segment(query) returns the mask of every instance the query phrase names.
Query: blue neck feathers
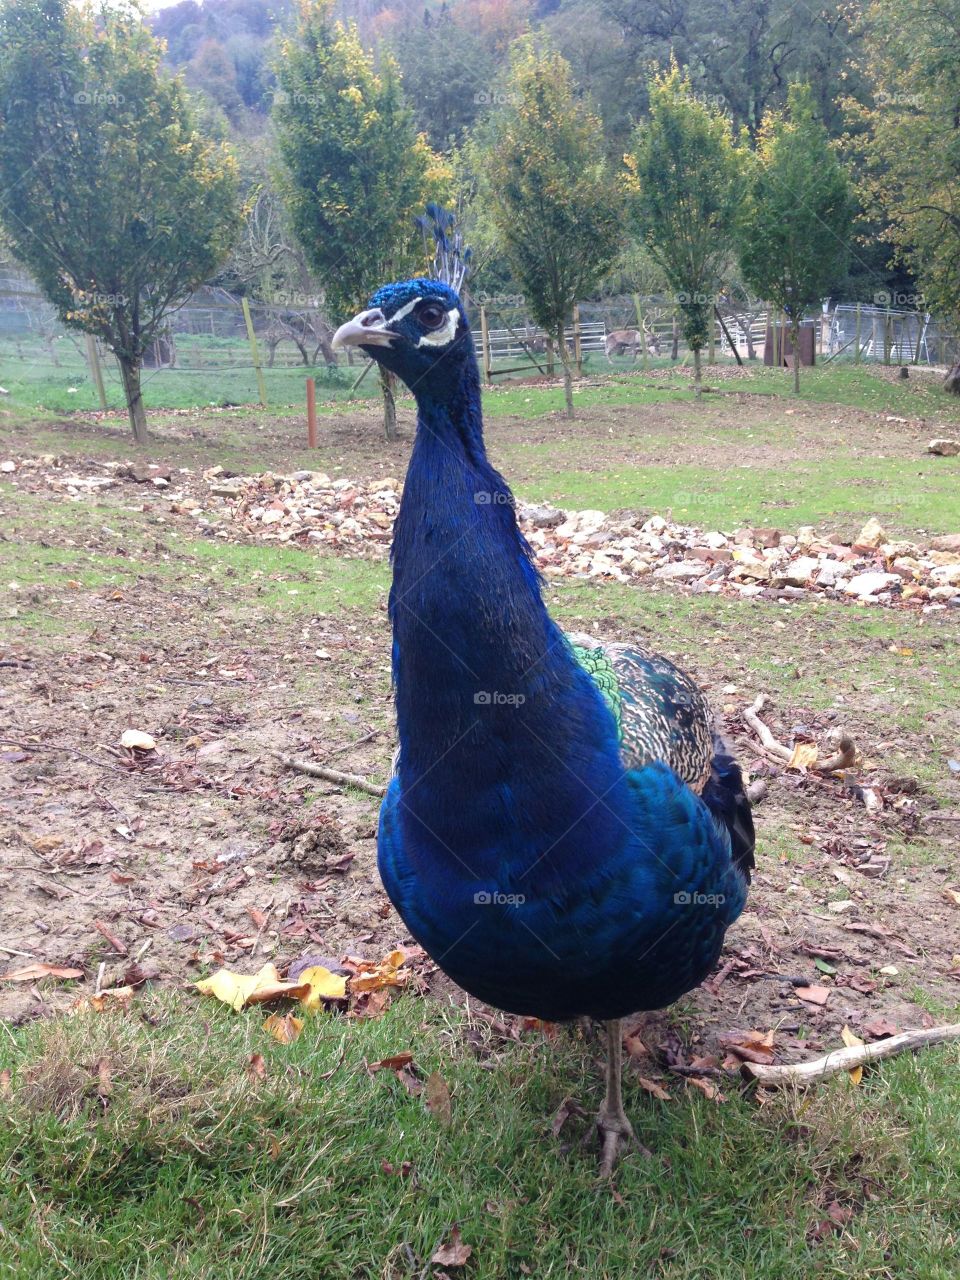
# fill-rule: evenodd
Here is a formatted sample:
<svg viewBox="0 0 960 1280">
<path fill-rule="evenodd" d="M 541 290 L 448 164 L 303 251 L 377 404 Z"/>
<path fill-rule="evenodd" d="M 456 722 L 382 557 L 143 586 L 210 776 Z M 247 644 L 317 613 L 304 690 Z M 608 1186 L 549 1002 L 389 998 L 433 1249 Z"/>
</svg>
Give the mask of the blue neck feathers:
<svg viewBox="0 0 960 1280">
<path fill-rule="evenodd" d="M 529 828 L 531 859 L 555 840 L 554 861 L 574 855 L 575 826 L 589 812 L 594 839 L 608 823 L 611 846 L 623 841 L 626 799 L 615 722 L 544 606 L 531 552 L 517 527 L 511 490 L 487 459 L 483 439 L 477 366 L 469 360 L 457 393 L 443 403 L 418 396 L 418 429 L 395 528 L 390 609 L 394 633 L 394 670 L 404 805 L 445 848 L 451 840 L 475 863 L 503 848 L 502 831 L 511 831 L 511 858 L 524 861 L 522 828 Z"/>
</svg>

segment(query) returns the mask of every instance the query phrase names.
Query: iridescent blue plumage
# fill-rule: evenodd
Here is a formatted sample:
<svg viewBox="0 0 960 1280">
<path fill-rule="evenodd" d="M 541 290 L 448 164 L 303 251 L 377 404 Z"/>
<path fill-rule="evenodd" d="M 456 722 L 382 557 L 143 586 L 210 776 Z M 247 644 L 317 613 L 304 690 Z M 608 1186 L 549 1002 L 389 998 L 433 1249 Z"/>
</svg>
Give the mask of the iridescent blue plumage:
<svg viewBox="0 0 960 1280">
<path fill-rule="evenodd" d="M 416 280 L 381 289 L 364 315 L 342 329 L 361 345 L 372 324 L 381 337 L 365 349 L 411 385 L 418 402 L 418 428 L 394 534 L 391 596 L 399 758 L 379 822 L 379 866 L 387 892 L 413 936 L 462 988 L 500 1008 L 556 1020 L 588 1015 L 609 1020 L 667 1004 L 702 981 L 717 959 L 726 929 L 743 908 L 752 856 L 752 829 L 736 763 L 714 744 L 703 699 L 692 683 L 662 658 L 611 648 L 609 661 L 566 637 L 546 612 L 532 554 L 517 526 L 510 489 L 486 457 L 482 432 L 479 379 L 465 314 L 456 294 L 436 281 Z"/>
</svg>

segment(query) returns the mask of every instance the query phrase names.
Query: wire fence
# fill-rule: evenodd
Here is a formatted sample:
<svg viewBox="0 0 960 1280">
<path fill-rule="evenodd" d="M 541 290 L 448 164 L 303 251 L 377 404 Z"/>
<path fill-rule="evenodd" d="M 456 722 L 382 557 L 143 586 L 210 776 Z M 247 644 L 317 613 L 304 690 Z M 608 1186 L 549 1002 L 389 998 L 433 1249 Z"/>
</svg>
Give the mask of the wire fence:
<svg viewBox="0 0 960 1280">
<path fill-rule="evenodd" d="M 375 394 L 377 379 L 361 377 L 369 365 L 358 351 L 332 352 L 333 328 L 317 296 L 287 293 L 268 301 L 240 298 L 213 287 L 202 289 L 171 314 L 144 358 L 144 397 L 152 407 L 203 407 L 209 405 L 286 405 L 303 403 L 305 376 L 313 377 L 322 398 Z M 0 387 L 26 404 L 53 409 L 123 407 L 123 394 L 115 359 L 102 345 L 59 323 L 55 311 L 27 277 L 0 273 Z M 926 312 L 839 302 L 804 321 L 812 336 L 801 343 L 801 355 L 819 362 L 949 364 L 957 347 L 957 335 Z M 627 296 L 580 304 L 564 338 L 580 372 L 666 366 L 690 360 L 677 299 Z M 560 358 L 552 338 L 532 322 L 521 297 L 498 298 L 479 294 L 468 306 L 478 356 L 488 381 L 521 377 L 556 377 Z M 704 355 L 709 361 L 784 363 L 790 347 L 779 333 L 786 320 L 760 301 L 737 302 L 722 295 L 715 300 L 714 321 Z M 99 368 L 105 394 L 101 400 L 96 374 Z"/>
</svg>

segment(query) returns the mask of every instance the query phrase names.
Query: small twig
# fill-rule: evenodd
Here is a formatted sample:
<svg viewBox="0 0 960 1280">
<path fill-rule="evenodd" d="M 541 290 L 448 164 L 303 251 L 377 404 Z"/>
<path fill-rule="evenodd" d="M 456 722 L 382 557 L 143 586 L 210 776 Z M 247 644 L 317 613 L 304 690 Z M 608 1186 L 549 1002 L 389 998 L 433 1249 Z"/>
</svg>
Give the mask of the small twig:
<svg viewBox="0 0 960 1280">
<path fill-rule="evenodd" d="M 107 927 L 99 920 L 93 920 L 93 926 L 107 941 L 116 952 L 124 957 L 129 955 L 128 949 L 122 941 L 109 931 Z"/>
<path fill-rule="evenodd" d="M 6 954 L 30 958 L 35 958 L 35 953 L 14 949 L 0 944 L 0 952 L 4 952 Z"/>
<path fill-rule="evenodd" d="M 867 1045 L 859 1045 L 836 1050 L 820 1058 L 796 1064 L 774 1066 L 749 1062 L 741 1063 L 741 1073 L 747 1078 L 767 1087 L 778 1087 L 816 1083 L 834 1075 L 869 1062 L 881 1060 L 907 1051 L 960 1039 L 960 1023 L 946 1026 L 907 1032 Z"/>
<path fill-rule="evenodd" d="M 336 770 L 278 752 L 270 752 L 284 767 L 303 774 L 354 788 L 381 799 L 386 793 L 386 787 L 371 782 L 361 776 Z"/>
<path fill-rule="evenodd" d="M 109 770 L 129 777 L 129 770 L 119 768 L 107 762 L 86 755 L 75 748 L 44 743 L 30 743 L 12 739 L 0 738 L 0 745 L 9 745 L 28 752 L 57 751 L 65 752 L 96 767 Z"/>
</svg>

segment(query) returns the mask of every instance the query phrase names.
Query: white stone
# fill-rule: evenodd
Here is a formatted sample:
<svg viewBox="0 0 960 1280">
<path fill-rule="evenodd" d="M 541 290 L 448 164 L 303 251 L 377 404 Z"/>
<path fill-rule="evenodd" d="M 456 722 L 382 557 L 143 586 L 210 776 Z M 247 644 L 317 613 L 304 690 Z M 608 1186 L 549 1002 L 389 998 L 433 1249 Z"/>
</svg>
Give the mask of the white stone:
<svg viewBox="0 0 960 1280">
<path fill-rule="evenodd" d="M 900 582 L 898 575 L 892 573 L 876 572 L 869 572 L 856 575 L 845 586 L 846 593 L 862 598 L 867 598 L 885 590 Z"/>
</svg>

